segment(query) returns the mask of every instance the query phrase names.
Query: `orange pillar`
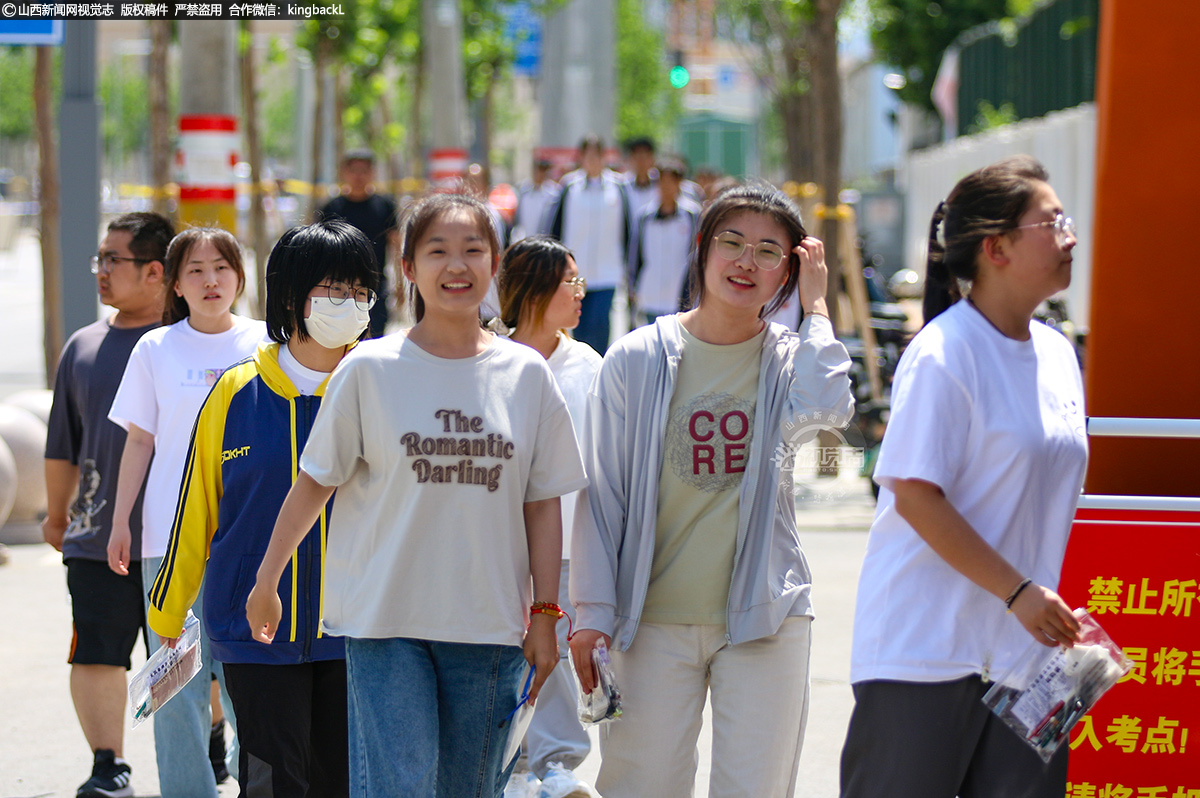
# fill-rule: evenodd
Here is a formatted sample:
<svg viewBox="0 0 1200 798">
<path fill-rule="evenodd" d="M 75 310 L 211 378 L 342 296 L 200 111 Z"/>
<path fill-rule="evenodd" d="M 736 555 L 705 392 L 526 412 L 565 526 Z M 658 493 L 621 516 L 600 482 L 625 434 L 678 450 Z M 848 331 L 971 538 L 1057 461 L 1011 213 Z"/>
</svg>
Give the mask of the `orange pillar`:
<svg viewBox="0 0 1200 798">
<path fill-rule="evenodd" d="M 1097 92 L 1097 178 L 1090 330 L 1086 367 L 1089 416 L 1200 418 L 1200 241 L 1193 237 L 1200 228 L 1200 90 L 1197 83 L 1196 33 L 1200 30 L 1200 4 L 1194 0 L 1106 0 L 1102 1 Z M 1147 495 L 1200 496 L 1200 440 L 1121 439 L 1093 437 L 1086 489 L 1088 493 Z"/>
</svg>

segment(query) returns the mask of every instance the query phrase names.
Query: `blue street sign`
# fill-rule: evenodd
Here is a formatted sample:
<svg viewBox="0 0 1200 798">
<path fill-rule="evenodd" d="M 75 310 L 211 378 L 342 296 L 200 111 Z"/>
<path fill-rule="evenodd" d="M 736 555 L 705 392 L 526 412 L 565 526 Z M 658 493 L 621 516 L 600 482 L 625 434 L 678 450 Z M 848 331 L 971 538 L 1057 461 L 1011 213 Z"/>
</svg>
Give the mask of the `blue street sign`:
<svg viewBox="0 0 1200 798">
<path fill-rule="evenodd" d="M 64 29 L 64 22 L 60 20 L 0 20 L 0 44 L 17 45 L 51 45 L 58 46 L 63 43 Z"/>
<path fill-rule="evenodd" d="M 512 42 L 515 50 L 514 73 L 518 76 L 534 78 L 539 77 L 542 45 L 542 17 L 533 10 L 528 0 L 522 0 L 502 7 L 506 21 L 505 30 L 505 38 Z"/>
</svg>

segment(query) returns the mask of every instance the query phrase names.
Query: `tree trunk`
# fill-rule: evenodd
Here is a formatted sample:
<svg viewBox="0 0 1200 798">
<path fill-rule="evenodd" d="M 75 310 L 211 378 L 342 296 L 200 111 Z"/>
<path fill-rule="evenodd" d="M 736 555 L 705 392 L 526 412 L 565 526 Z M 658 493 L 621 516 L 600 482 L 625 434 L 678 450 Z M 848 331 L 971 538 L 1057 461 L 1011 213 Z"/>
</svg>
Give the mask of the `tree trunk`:
<svg viewBox="0 0 1200 798">
<path fill-rule="evenodd" d="M 327 48 L 326 39 L 322 36 L 318 41 L 314 51 L 313 66 L 315 90 L 314 97 L 312 139 L 311 186 L 309 207 L 306 217 L 310 222 L 316 220 L 316 214 L 322 204 L 321 186 L 322 168 L 322 156 L 324 148 L 324 120 L 326 56 Z"/>
<path fill-rule="evenodd" d="M 167 20 L 152 20 L 148 23 L 152 43 L 149 61 L 149 86 L 151 145 L 151 181 L 154 191 L 152 210 L 165 216 L 169 214 L 169 198 L 167 194 L 167 186 L 171 178 L 171 126 L 168 89 L 168 55 L 171 30 L 171 22 Z"/>
<path fill-rule="evenodd" d="M 799 86 L 801 49 L 790 42 L 782 42 L 785 86 L 777 92 L 777 102 L 784 130 L 785 144 L 785 158 L 788 179 L 806 183 L 814 179 L 812 164 L 812 137 L 810 133 L 812 126 L 809 110 L 812 104 L 810 92 L 801 92 Z"/>
<path fill-rule="evenodd" d="M 53 75 L 53 47 L 37 46 L 35 55 L 34 96 L 37 136 L 39 148 L 40 216 L 40 229 L 43 275 L 44 359 L 47 387 L 53 388 L 58 358 L 65 342 L 63 313 L 60 226 L 60 190 L 52 95 Z"/>
<path fill-rule="evenodd" d="M 492 147 L 492 138 L 494 119 L 494 96 L 496 85 L 496 71 L 493 72 L 481 101 L 480 113 L 481 117 L 481 140 L 480 144 L 481 156 L 480 164 L 483 170 L 484 184 L 483 188 L 485 201 L 491 185 L 491 168 L 490 155 Z"/>
<path fill-rule="evenodd" d="M 334 106 L 333 121 L 334 153 L 339 165 L 346 150 L 345 143 L 345 127 L 344 123 L 345 101 L 345 93 L 343 85 L 343 69 L 334 69 L 333 74 Z"/>
<path fill-rule="evenodd" d="M 244 41 L 245 47 L 241 54 L 241 67 L 244 133 L 251 176 L 249 227 L 249 238 L 256 262 L 256 288 L 255 299 L 259 317 L 265 319 L 266 301 L 266 265 L 269 247 L 262 187 L 264 183 L 262 150 L 259 132 L 257 101 L 257 84 L 251 21 L 245 20 L 241 23 L 245 36 Z"/>
<path fill-rule="evenodd" d="M 836 328 L 838 311 L 838 290 L 842 271 L 840 258 L 852 253 L 840 253 L 838 222 L 836 212 L 841 181 L 840 164 L 842 145 L 842 113 L 837 56 L 837 17 L 843 0 L 813 0 L 813 21 L 809 28 L 808 44 L 813 88 L 815 118 L 820 120 L 816 135 L 816 167 L 817 181 L 823 190 L 827 212 L 819 236 L 825 244 L 826 261 L 829 266 L 829 285 L 828 298 L 830 314 Z"/>
<path fill-rule="evenodd" d="M 413 88 L 410 123 L 407 134 L 410 151 L 410 158 L 409 177 L 420 178 L 425 174 L 423 160 L 421 127 L 421 111 L 423 100 L 425 73 L 424 60 L 424 44 L 421 44 L 415 56 L 413 67 Z"/>
</svg>

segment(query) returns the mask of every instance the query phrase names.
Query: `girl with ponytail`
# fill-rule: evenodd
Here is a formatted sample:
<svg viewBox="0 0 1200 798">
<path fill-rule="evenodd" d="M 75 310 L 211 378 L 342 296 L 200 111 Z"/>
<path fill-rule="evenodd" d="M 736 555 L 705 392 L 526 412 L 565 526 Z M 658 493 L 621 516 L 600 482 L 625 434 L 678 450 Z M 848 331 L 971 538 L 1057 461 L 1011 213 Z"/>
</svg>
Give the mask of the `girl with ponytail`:
<svg viewBox="0 0 1200 798">
<path fill-rule="evenodd" d="M 932 217 L 925 300 L 925 324 L 900 361 L 893 389 L 892 414 L 874 476 L 882 488 L 859 584 L 851 670 L 856 703 L 842 757 L 842 798 L 887 794 L 899 798 L 996 797 L 1014 795 L 1060 798 L 1066 789 L 1067 746 L 1046 765 L 980 701 L 992 675 L 1005 673 L 1032 638 L 1047 646 L 1073 645 L 1080 625 L 1055 591 L 1087 459 L 1081 377 L 1074 351 L 1062 334 L 1031 320 L 1037 304 L 1069 285 L 1075 234 L 1043 167 L 1031 157 L 1017 155 L 963 177 Z"/>
</svg>

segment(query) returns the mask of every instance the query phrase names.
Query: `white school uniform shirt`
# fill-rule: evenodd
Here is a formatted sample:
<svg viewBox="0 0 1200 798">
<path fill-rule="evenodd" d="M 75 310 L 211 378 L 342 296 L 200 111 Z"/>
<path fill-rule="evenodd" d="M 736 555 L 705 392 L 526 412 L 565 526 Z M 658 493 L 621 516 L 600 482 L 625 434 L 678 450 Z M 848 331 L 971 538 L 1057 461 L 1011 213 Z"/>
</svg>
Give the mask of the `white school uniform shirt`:
<svg viewBox="0 0 1200 798">
<path fill-rule="evenodd" d="M 1030 322 L 1030 341 L 1016 341 L 1003 335 L 965 299 L 938 316 L 915 337 L 900 361 L 894 384 L 891 416 L 874 474 L 881 490 L 858 587 L 851 665 L 851 683 L 880 679 L 919 682 L 948 681 L 975 674 L 988 678 L 1002 678 L 1034 640 L 1000 600 L 961 575 L 936 554 L 896 511 L 892 488 L 898 479 L 921 479 L 939 486 L 954 507 L 990 545 L 1033 582 L 1056 590 L 1069 532 L 1086 469 L 1087 449 L 1081 375 L 1074 351 L 1063 335 L 1038 322 Z"/>
<path fill-rule="evenodd" d="M 637 273 L 637 303 L 642 310 L 659 315 L 674 313 L 679 310 L 687 272 L 689 256 L 699 227 L 700 207 L 691 201 L 682 197 L 677 200 L 675 212 L 668 216 L 660 216 L 660 205 L 657 201 L 644 208 L 638 218 L 635 242 L 637 248 L 631 270 Z"/>
<path fill-rule="evenodd" d="M 526 237 L 546 231 L 548 224 L 546 220 L 547 210 L 558 196 L 561 190 L 558 184 L 546 178 L 538 187 L 530 181 L 523 182 L 518 190 L 518 201 L 510 243 L 514 243 Z"/>
<path fill-rule="evenodd" d="M 357 345 L 332 374 L 299 466 L 321 485 L 338 487 L 329 526 L 322 628 L 328 634 L 358 638 L 414 638 L 449 642 L 522 645 L 530 600 L 530 573 L 523 504 L 559 496 L 583 488 L 586 479 L 567 408 L 542 355 L 530 348 L 496 336 L 482 354 L 463 359 L 439 359 L 399 333 Z"/>
<path fill-rule="evenodd" d="M 199 332 L 185 319 L 169 326 L 155 329 L 143 336 L 133 349 L 109 414 L 109 419 L 127 431 L 131 423 L 154 435 L 154 454 L 147 477 L 143 505 L 142 559 L 165 556 L 192 431 L 198 414 L 212 386 L 227 368 L 253 354 L 266 337 L 265 323 L 234 315 L 234 325 L 225 332 L 213 334 Z"/>
<path fill-rule="evenodd" d="M 582 446 L 588 391 L 602 362 L 602 356 L 588 344 L 559 333 L 558 345 L 547 361 L 548 365 L 563 396 L 570 415 L 577 442 Z M 560 497 L 563 519 L 563 560 L 569 560 L 571 532 L 578 492 L 573 492 Z"/>
<path fill-rule="evenodd" d="M 607 171 L 597 178 L 577 177 L 568 183 L 564 181 L 563 214 L 561 242 L 574 253 L 580 276 L 586 279 L 590 289 L 612 289 L 623 283 L 625 274 L 626 206 L 619 176 Z"/>
</svg>

